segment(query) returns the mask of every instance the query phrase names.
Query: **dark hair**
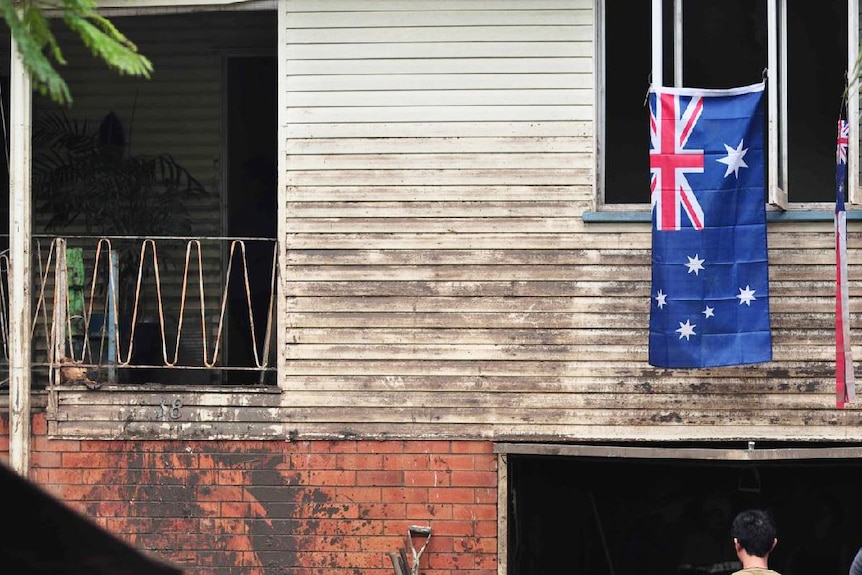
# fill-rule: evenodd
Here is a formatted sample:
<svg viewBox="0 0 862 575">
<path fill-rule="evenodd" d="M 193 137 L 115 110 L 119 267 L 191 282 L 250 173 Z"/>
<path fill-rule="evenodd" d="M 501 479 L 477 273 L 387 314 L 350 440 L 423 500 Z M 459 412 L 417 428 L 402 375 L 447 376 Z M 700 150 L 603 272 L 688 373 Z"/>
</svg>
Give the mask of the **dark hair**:
<svg viewBox="0 0 862 575">
<path fill-rule="evenodd" d="M 731 535 L 748 554 L 760 557 L 764 557 L 770 552 L 777 537 L 777 530 L 771 515 L 768 511 L 754 509 L 740 512 L 733 520 L 731 531 Z"/>
</svg>

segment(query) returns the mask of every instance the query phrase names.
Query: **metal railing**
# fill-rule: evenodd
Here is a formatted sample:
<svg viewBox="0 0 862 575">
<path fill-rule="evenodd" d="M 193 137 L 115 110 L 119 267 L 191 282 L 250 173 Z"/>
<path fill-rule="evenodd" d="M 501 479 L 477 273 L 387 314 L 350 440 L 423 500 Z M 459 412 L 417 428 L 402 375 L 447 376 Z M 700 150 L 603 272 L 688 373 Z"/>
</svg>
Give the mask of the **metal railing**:
<svg viewBox="0 0 862 575">
<path fill-rule="evenodd" d="M 215 237 L 108 237 L 68 236 L 36 239 L 35 250 L 33 323 L 33 367 L 44 367 L 45 385 L 82 383 L 93 388 L 112 383 L 225 384 L 274 385 L 274 310 L 278 249 L 275 239 Z M 0 338 L 6 355 L 8 327 L 5 280 L 0 283 Z M 0 253 L 0 274 L 5 275 L 9 259 Z"/>
</svg>

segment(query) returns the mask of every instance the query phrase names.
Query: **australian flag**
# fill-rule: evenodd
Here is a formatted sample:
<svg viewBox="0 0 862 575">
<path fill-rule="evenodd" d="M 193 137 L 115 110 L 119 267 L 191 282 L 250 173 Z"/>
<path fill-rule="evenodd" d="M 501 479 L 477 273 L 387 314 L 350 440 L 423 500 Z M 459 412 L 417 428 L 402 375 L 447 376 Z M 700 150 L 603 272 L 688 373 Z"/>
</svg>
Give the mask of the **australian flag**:
<svg viewBox="0 0 862 575">
<path fill-rule="evenodd" d="M 767 362 L 772 359 L 768 290 L 767 238 L 765 204 L 765 150 L 763 101 L 764 83 L 725 90 L 653 87 L 649 92 L 652 226 L 652 278 L 649 337 L 649 364 L 659 367 L 698 368 Z"/>
</svg>

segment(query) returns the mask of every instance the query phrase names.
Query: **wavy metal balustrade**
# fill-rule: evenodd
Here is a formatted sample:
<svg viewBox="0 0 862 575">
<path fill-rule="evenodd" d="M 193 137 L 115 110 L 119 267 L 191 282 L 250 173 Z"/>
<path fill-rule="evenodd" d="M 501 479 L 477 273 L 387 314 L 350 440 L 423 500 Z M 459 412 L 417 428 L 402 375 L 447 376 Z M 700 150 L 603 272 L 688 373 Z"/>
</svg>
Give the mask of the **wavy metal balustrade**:
<svg viewBox="0 0 862 575">
<path fill-rule="evenodd" d="M 276 287 L 277 245 L 274 239 L 256 238 L 102 237 L 69 236 L 36 242 L 35 287 L 32 329 L 34 367 L 44 367 L 44 385 L 83 383 L 93 388 L 115 383 L 220 384 L 272 385 L 275 381 L 274 352 L 274 307 Z M 7 344 L 8 325 L 6 281 L 0 282 L 0 336 L 4 355 L 0 360 L 8 366 Z M 0 254 L 0 274 L 8 270 L 8 257 Z"/>
</svg>

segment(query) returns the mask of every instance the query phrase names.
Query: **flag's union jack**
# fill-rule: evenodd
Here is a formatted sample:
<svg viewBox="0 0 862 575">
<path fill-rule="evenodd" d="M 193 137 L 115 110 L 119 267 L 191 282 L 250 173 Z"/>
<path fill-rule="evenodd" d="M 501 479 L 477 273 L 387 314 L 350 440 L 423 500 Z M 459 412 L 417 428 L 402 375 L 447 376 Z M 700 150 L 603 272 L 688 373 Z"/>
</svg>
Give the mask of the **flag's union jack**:
<svg viewBox="0 0 862 575">
<path fill-rule="evenodd" d="M 837 153 L 837 160 L 839 164 L 847 164 L 847 159 L 848 147 L 850 127 L 848 122 L 843 118 L 838 121 Z"/>
<path fill-rule="evenodd" d="M 684 210 L 694 229 L 702 230 L 704 226 L 703 210 L 686 177 L 686 173 L 702 173 L 704 169 L 704 149 L 686 149 L 685 145 L 703 111 L 703 99 L 697 96 L 689 98 L 685 109 L 681 110 L 681 95 L 661 93 L 654 109 L 650 108 L 650 128 L 651 142 L 650 159 L 652 208 L 656 214 L 655 221 L 656 229 L 665 231 L 681 229 L 681 211 Z"/>
</svg>

